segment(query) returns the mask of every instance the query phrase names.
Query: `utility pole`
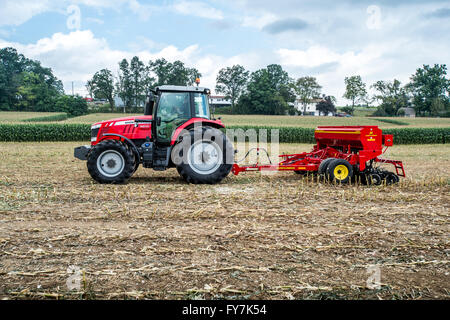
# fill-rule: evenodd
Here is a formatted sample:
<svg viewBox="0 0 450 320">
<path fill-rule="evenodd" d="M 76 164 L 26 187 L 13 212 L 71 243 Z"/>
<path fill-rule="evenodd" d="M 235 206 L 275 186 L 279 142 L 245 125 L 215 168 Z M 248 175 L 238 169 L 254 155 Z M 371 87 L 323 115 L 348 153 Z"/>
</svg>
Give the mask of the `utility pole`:
<svg viewBox="0 0 450 320">
<path fill-rule="evenodd" d="M 74 83 L 72 80 L 72 96 L 74 96 Z"/>
</svg>

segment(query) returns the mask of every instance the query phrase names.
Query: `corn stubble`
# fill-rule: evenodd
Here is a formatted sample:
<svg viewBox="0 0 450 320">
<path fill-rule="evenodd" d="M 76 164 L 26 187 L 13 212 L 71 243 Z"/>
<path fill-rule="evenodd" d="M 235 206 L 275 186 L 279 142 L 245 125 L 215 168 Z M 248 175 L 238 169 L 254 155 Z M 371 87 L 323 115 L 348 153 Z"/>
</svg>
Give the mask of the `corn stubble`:
<svg viewBox="0 0 450 320">
<path fill-rule="evenodd" d="M 175 171 L 157 172 L 140 169 L 127 185 L 98 185 L 91 180 L 83 163 L 73 160 L 72 153 L 75 143 L 1 143 L 0 192 L 0 298 L 15 299 L 243 299 L 449 299 L 449 251 L 450 149 L 449 145 L 394 146 L 388 156 L 404 160 L 407 178 L 393 186 L 332 185 L 319 181 L 313 176 L 301 177 L 293 173 L 281 173 L 267 176 L 251 173 L 228 177 L 219 185 L 186 185 Z M 69 290 L 66 285 L 68 266 L 78 266 L 82 272 L 79 290 Z M 373 265 L 380 267 L 380 286 L 376 289 L 367 288 L 367 268 Z M 287 153 L 306 151 L 312 146 L 281 144 L 280 150 Z"/>
</svg>

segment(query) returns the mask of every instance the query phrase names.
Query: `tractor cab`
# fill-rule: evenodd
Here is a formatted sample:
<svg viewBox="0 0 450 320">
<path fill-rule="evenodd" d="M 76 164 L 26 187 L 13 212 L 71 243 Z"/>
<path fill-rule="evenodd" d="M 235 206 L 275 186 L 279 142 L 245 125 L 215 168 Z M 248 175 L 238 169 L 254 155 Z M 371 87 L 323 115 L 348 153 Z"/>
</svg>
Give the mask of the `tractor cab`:
<svg viewBox="0 0 450 320">
<path fill-rule="evenodd" d="M 208 96 L 211 90 L 205 88 L 197 87 L 173 86 L 166 85 L 155 88 L 150 94 L 147 101 L 145 109 L 145 115 L 152 115 L 152 133 L 153 141 L 159 144 L 170 144 L 172 141 L 172 137 L 175 130 L 190 120 L 194 118 L 210 120 L 210 113 Z"/>
</svg>

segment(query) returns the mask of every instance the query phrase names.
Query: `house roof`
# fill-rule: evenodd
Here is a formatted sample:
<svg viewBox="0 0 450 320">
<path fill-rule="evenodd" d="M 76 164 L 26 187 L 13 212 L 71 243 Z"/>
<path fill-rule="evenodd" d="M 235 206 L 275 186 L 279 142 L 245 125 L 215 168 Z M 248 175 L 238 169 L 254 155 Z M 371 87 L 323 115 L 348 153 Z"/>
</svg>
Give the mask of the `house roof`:
<svg viewBox="0 0 450 320">
<path fill-rule="evenodd" d="M 317 99 L 313 99 L 308 102 L 308 104 L 318 103 L 324 100 L 321 98 L 315 98 Z M 301 102 L 300 99 L 297 99 L 298 102 Z"/>
<path fill-rule="evenodd" d="M 164 85 L 155 88 L 156 91 L 161 91 L 180 92 L 205 92 L 210 90 L 208 89 L 203 87 L 189 86 L 178 86 L 168 85 Z"/>
<path fill-rule="evenodd" d="M 406 115 L 407 114 L 415 114 L 415 109 L 410 107 L 401 107 L 403 108 L 399 108 L 398 111 L 404 111 Z"/>
</svg>

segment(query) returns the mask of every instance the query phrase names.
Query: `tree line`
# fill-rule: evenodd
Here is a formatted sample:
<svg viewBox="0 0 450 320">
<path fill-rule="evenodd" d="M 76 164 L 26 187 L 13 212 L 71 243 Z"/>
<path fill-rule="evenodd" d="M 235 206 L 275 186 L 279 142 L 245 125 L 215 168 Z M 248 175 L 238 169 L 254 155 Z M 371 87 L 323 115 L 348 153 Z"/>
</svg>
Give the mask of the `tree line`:
<svg viewBox="0 0 450 320">
<path fill-rule="evenodd" d="M 163 85 L 170 85 L 189 86 L 195 83 L 195 79 L 202 76 L 197 69 L 186 67 L 183 62 L 179 61 L 170 62 L 163 58 L 153 61 L 149 61 L 147 65 L 136 56 L 129 61 L 126 58 L 119 62 L 119 70 L 116 77 L 109 69 L 103 69 L 95 73 L 93 77 L 87 82 L 86 87 L 91 97 L 97 99 L 106 99 L 109 103 L 111 110 L 114 111 L 115 107 L 114 97 L 119 96 L 122 100 L 124 104 L 124 111 L 129 110 L 134 107 L 144 106 L 146 97 L 152 88 Z"/>
<path fill-rule="evenodd" d="M 88 108 L 86 102 L 82 97 L 65 95 L 62 82 L 56 78 L 50 68 L 43 67 L 39 61 L 28 59 L 23 55 L 18 53 L 16 49 L 9 47 L 0 49 L 0 110 L 7 111 L 27 111 L 50 112 L 65 112 L 71 115 L 76 116 L 86 113 Z"/>
<path fill-rule="evenodd" d="M 315 77 L 306 76 L 295 79 L 290 78 L 287 72 L 279 65 L 271 65 L 251 73 L 239 65 L 220 69 L 216 82 L 216 92 L 223 94 L 231 101 L 231 113 L 254 114 L 294 114 L 293 104 L 295 100 L 299 101 L 302 107 L 301 113 L 306 114 L 307 105 L 317 100 L 319 101 L 316 105 L 317 110 L 325 115 L 336 112 L 335 104 L 337 98 L 320 93 L 322 88 Z M 356 106 L 368 106 L 378 102 L 378 107 L 374 114 L 378 116 L 399 116 L 408 107 L 414 108 L 418 116 L 450 116 L 450 80 L 446 78 L 447 72 L 447 66 L 437 64 L 433 66 L 424 65 L 411 76 L 410 82 L 403 86 L 399 80 L 387 81 L 378 81 L 370 86 L 376 92 L 371 97 L 367 91 L 367 86 L 359 75 L 344 78 L 345 86 L 344 98 L 350 101 L 350 105 L 342 108 L 346 113 L 353 114 Z"/>
</svg>

